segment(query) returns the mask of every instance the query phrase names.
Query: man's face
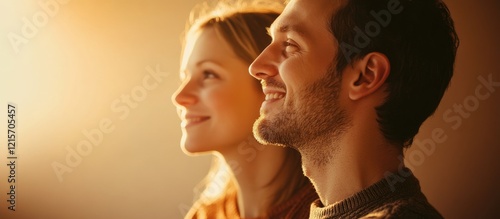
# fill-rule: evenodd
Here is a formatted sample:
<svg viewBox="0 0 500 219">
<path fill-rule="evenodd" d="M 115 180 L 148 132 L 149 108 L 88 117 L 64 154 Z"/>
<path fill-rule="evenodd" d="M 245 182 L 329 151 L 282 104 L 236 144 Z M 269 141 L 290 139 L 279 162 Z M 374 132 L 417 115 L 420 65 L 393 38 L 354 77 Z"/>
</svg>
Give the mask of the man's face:
<svg viewBox="0 0 500 219">
<path fill-rule="evenodd" d="M 255 77 L 262 80 L 263 88 L 266 98 L 261 107 L 261 115 L 254 126 L 254 133 L 261 142 L 279 144 L 300 149 L 306 144 L 321 140 L 334 138 L 343 130 L 347 121 L 338 99 L 341 89 L 341 84 L 332 64 L 337 50 L 337 45 L 328 24 L 333 11 L 339 6 L 340 2 L 327 0 L 292 0 L 270 28 L 270 33 L 273 38 L 272 42 L 253 63 L 250 68 L 251 74 Z"/>
</svg>

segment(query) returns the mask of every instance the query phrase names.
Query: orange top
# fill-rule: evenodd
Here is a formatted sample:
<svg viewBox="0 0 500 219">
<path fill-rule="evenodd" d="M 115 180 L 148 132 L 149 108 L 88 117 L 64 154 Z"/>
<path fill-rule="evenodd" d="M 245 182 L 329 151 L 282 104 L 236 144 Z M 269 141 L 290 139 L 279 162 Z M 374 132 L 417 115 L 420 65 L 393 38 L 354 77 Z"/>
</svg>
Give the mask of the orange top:
<svg viewBox="0 0 500 219">
<path fill-rule="evenodd" d="M 237 198 L 237 191 L 235 187 L 229 186 L 228 190 L 225 193 L 225 195 L 208 204 L 204 203 L 199 200 L 195 203 L 186 216 L 185 219 L 222 219 L 226 218 L 237 219 L 241 219 L 238 209 Z M 310 183 L 306 183 L 308 184 L 302 188 L 287 201 L 276 206 L 273 206 L 271 210 L 269 210 L 264 218 L 267 219 L 296 219 L 309 218 L 309 214 L 311 203 L 319 197 Z"/>
</svg>

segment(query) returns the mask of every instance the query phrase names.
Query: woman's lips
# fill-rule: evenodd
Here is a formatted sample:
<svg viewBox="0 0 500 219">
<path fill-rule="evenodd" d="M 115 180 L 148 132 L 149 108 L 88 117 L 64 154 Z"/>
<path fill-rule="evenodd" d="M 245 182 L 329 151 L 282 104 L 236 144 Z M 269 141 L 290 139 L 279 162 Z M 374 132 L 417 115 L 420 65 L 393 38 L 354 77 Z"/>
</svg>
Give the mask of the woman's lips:
<svg viewBox="0 0 500 219">
<path fill-rule="evenodd" d="M 207 120 L 211 118 L 207 116 L 186 116 L 182 121 L 182 122 L 181 126 L 185 128 L 186 128 L 202 123 Z"/>
</svg>

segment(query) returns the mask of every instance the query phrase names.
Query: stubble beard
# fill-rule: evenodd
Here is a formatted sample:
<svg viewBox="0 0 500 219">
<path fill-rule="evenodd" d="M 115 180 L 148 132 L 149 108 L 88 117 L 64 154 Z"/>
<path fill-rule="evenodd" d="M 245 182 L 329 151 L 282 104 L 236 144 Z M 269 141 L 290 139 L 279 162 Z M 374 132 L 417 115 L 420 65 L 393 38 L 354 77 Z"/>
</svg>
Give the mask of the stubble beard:
<svg viewBox="0 0 500 219">
<path fill-rule="evenodd" d="M 267 118 L 265 114 L 261 115 L 254 125 L 254 134 L 257 140 L 266 144 L 277 144 L 295 149 L 305 156 L 316 165 L 322 166 L 330 161 L 338 147 L 336 144 L 351 122 L 347 117 L 345 111 L 339 106 L 339 96 L 341 84 L 341 78 L 337 77 L 336 71 L 330 69 L 325 76 L 305 88 L 297 97 L 289 99 L 286 105 L 283 106 L 283 110 Z"/>
</svg>

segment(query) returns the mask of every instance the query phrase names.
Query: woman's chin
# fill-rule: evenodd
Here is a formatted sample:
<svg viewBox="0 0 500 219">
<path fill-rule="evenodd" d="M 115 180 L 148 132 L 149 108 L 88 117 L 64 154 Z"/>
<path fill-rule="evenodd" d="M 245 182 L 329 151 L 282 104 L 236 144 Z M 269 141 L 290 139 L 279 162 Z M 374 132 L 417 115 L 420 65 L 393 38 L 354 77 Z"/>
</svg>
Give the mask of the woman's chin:
<svg viewBox="0 0 500 219">
<path fill-rule="evenodd" d="M 211 152 L 211 150 L 206 150 L 208 149 L 198 146 L 199 145 L 182 144 L 181 146 L 182 150 L 186 155 L 193 156 L 197 156 L 201 155 L 210 154 Z"/>
</svg>

